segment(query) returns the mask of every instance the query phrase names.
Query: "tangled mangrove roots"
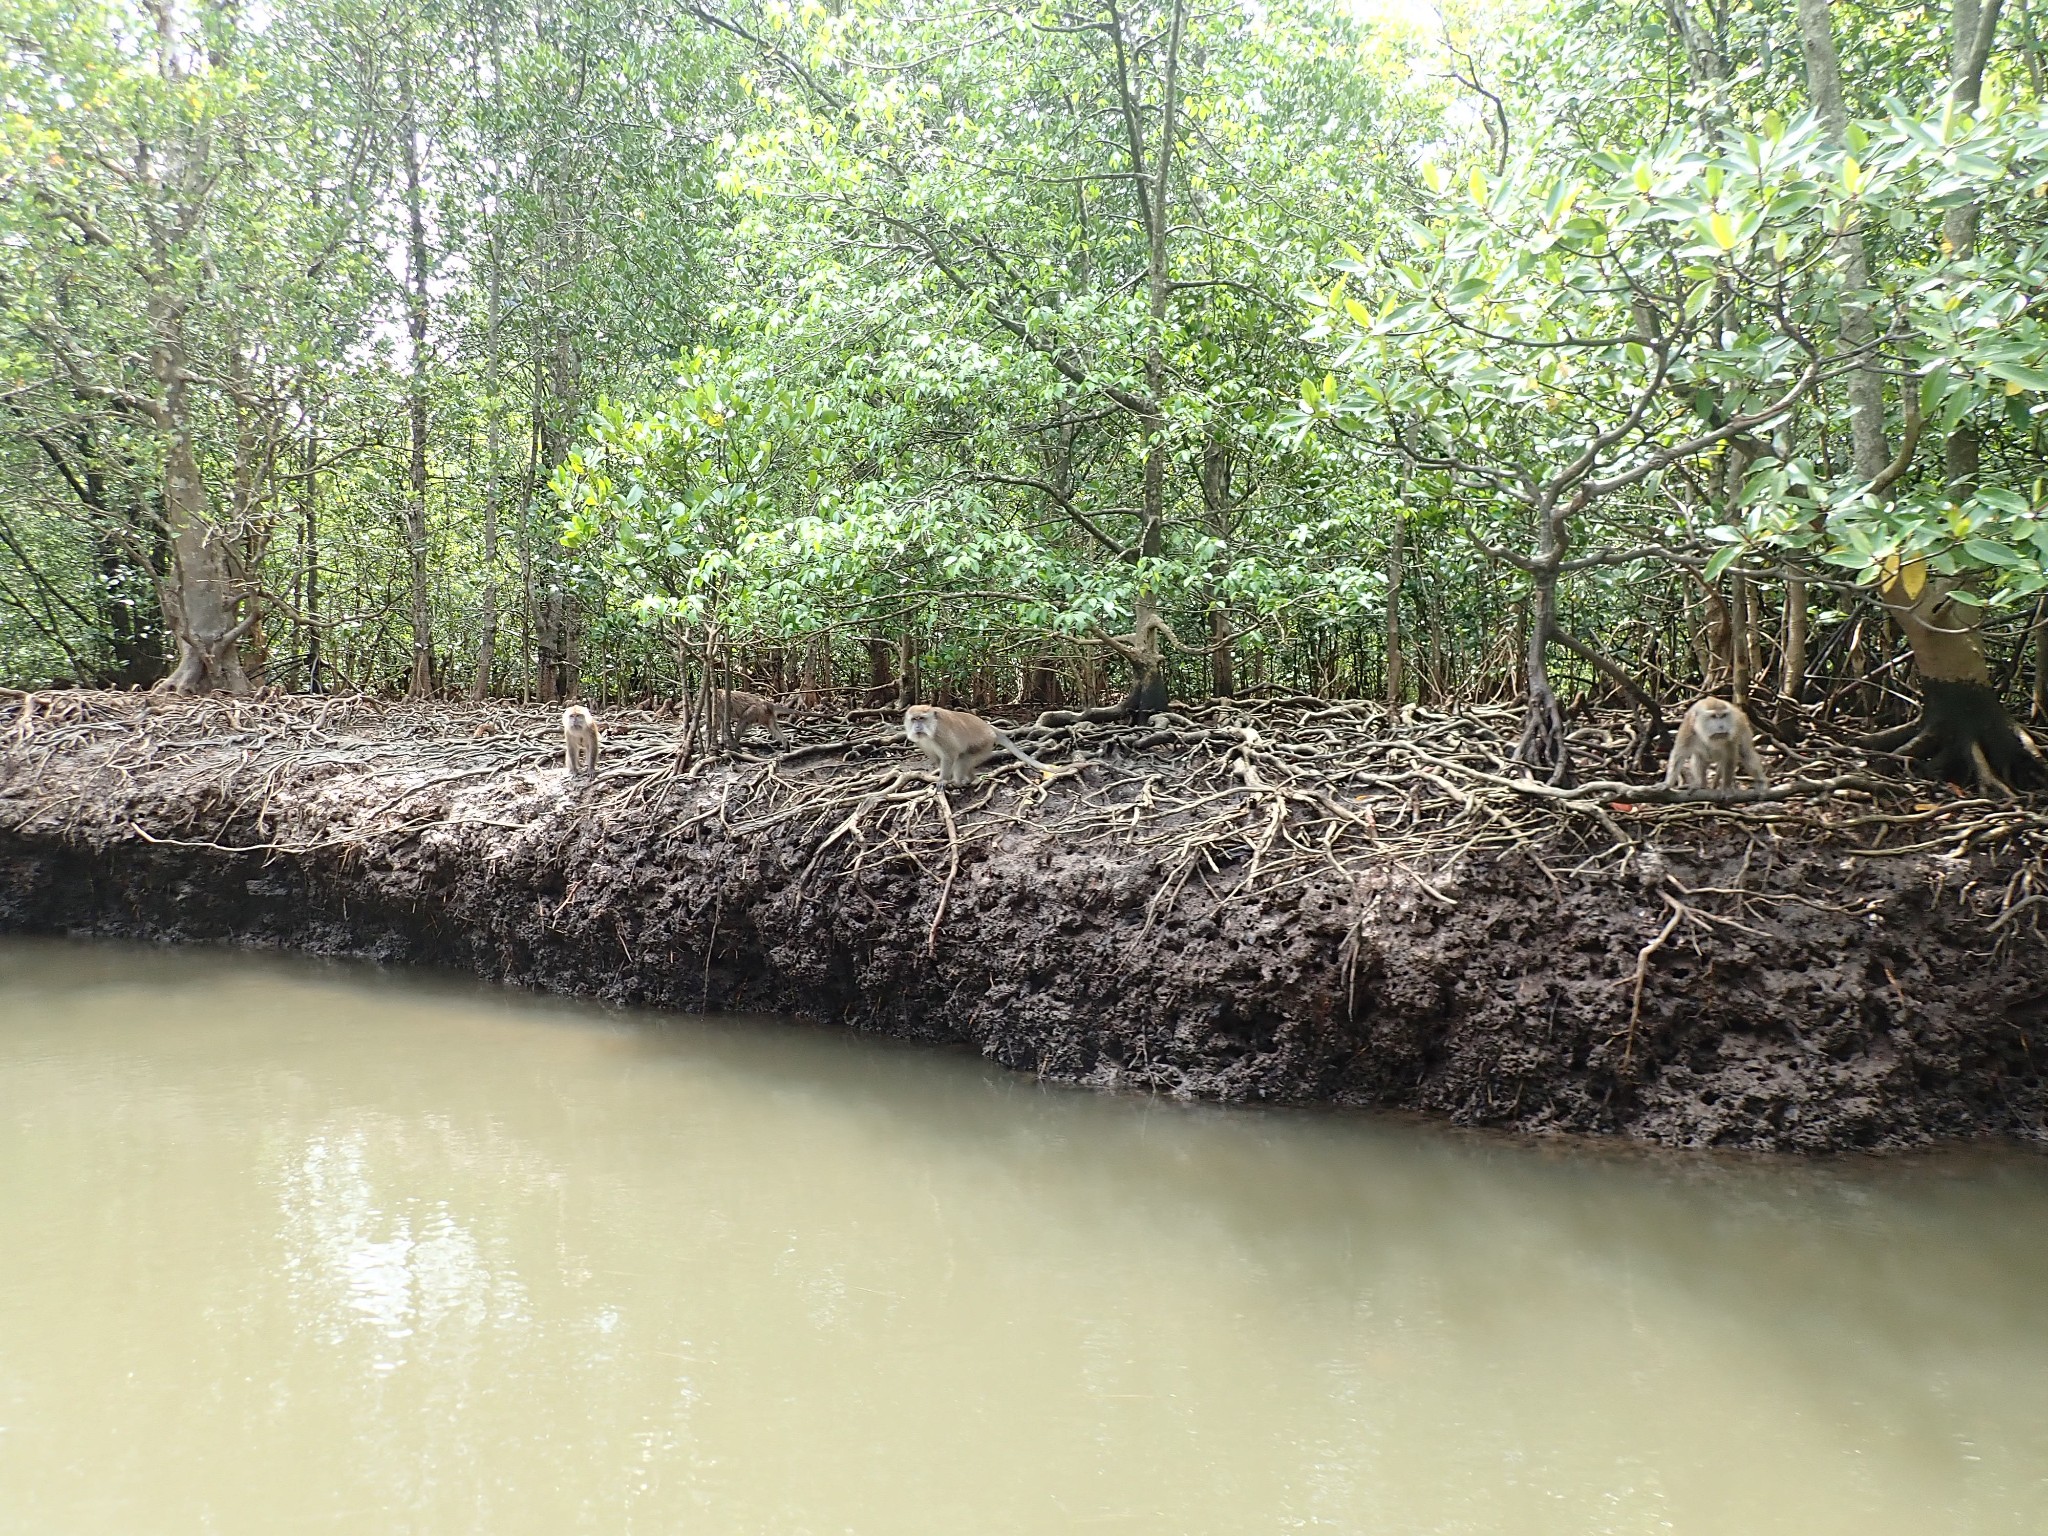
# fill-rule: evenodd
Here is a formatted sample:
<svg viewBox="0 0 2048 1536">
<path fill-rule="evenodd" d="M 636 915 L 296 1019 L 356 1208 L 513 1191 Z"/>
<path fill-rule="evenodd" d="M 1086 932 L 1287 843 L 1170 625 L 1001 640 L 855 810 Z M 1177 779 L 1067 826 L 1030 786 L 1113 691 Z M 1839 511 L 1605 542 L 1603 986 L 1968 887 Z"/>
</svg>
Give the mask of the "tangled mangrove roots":
<svg viewBox="0 0 2048 1536">
<path fill-rule="evenodd" d="M 1011 732 L 1049 771 L 1010 762 L 951 794 L 932 783 L 889 719 L 800 721 L 792 742 L 686 759 L 675 723 L 644 711 L 609 714 L 598 778 L 566 776 L 553 714 L 512 705 L 410 705 L 360 698 L 227 699 L 68 692 L 0 697 L 0 923 L 8 927 L 242 940 L 450 964 L 513 981 L 662 1006 L 776 1009 L 974 1047 L 1048 1076 L 1217 1097 L 1395 1103 L 1526 1129 L 1609 1130 L 1674 1142 L 1825 1148 L 1993 1132 L 2042 1136 L 2048 818 L 2032 805 L 1967 798 L 1902 777 L 1896 761 L 1840 741 L 1809 744 L 1768 791 L 1685 792 L 1626 782 L 1626 723 L 1600 718 L 1572 731 L 1574 760 L 1602 777 L 1565 790 L 1517 773 L 1512 710 L 1447 714 L 1301 699 L 1168 711 L 1136 723 L 1051 712 Z"/>
</svg>

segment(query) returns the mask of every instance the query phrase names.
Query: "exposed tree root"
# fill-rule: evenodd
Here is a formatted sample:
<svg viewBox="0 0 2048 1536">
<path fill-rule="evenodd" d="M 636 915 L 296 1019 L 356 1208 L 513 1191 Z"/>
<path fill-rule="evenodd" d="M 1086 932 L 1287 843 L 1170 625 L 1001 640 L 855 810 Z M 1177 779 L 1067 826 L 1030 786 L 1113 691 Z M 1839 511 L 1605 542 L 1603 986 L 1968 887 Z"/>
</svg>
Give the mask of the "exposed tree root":
<svg viewBox="0 0 2048 1536">
<path fill-rule="evenodd" d="M 1985 685 L 1928 680 L 1922 717 L 1909 724 L 1862 739 L 1862 745 L 1903 756 L 1948 783 L 1970 787 L 2001 800 L 2011 800 L 2017 792 L 2048 786 L 2048 766 L 2027 737 L 2012 724 L 1994 690 Z"/>
<path fill-rule="evenodd" d="M 1685 790 L 1608 775 L 1573 786 L 1530 780 L 1520 770 L 1532 733 L 1601 767 L 1626 768 L 1639 748 L 1621 716 L 1565 733 L 1563 719 L 1533 700 L 1513 749 L 1504 749 L 1508 711 L 1489 707 L 1455 715 L 1347 701 L 1215 702 L 1125 721 L 1113 710 L 1047 711 L 1012 735 L 1055 770 L 1044 778 L 1011 763 L 956 800 L 914 766 L 891 721 L 850 733 L 840 721 L 807 721 L 785 751 L 746 750 L 681 762 L 675 724 L 641 711 L 608 716 L 604 770 L 584 794 L 585 815 L 639 806 L 673 806 L 678 829 L 713 821 L 728 835 L 754 835 L 794 820 L 809 823 L 814 865 L 850 844 L 860 859 L 929 856 L 937 832 L 950 865 L 1022 813 L 1054 822 L 1072 844 L 1113 843 L 1164 858 L 1163 895 L 1202 875 L 1250 893 L 1315 874 L 1402 865 L 1424 884 L 1476 852 L 1521 848 L 1543 858 L 1622 859 L 1648 835 L 1668 838 L 1685 822 L 1764 825 L 1812 841 L 1870 825 L 1872 807 L 1914 802 L 1926 792 L 1849 744 L 1809 739 L 1800 768 L 1765 789 Z M 144 773 L 168 789 L 185 777 L 198 804 L 246 793 L 246 773 L 261 772 L 257 822 L 267 830 L 242 851 L 299 852 L 415 836 L 425 827 L 462 824 L 457 789 L 506 778 L 565 797 L 553 717 L 511 705 L 424 706 L 365 698 L 198 699 L 56 691 L 0 701 L 0 736 L 14 744 L 18 762 L 53 762 L 97 741 L 105 774 Z M 2035 763 L 2018 738 L 1978 776 L 1984 798 L 1950 802 L 1939 818 L 1949 842 L 1965 842 L 1997 825 L 2033 837 L 2048 821 L 2011 797 L 2012 762 Z M 316 828 L 270 833 L 265 807 L 281 787 L 347 771 L 357 774 L 353 795 Z M 72 775 L 53 774 L 34 785 L 39 819 L 79 814 L 96 788 Z M 1006 815 L 967 816 L 995 794 L 1016 804 Z M 713 777 L 721 788 L 708 803 L 691 788 Z M 245 767 L 222 774 L 223 748 Z"/>
<path fill-rule="evenodd" d="M 1534 769 L 1548 770 L 1545 782 L 1554 787 L 1566 787 L 1571 784 L 1573 771 L 1564 715 L 1554 692 L 1548 684 L 1539 680 L 1532 685 L 1524 716 L 1522 728 L 1513 753 L 1513 762 Z"/>
</svg>

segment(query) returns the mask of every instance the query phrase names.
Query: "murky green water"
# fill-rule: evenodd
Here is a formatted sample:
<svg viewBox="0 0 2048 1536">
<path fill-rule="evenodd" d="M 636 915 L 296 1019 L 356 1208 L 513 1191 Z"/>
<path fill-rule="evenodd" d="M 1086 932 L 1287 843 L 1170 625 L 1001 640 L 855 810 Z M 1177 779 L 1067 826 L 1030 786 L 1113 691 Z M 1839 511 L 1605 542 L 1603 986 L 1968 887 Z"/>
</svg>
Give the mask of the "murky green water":
<svg viewBox="0 0 2048 1536">
<path fill-rule="evenodd" d="M 657 1023 L 433 982 L 219 955 L 0 943 L 0 1531 L 32 1533 L 899 1533 L 1635 1532 L 1941 1535 L 2048 1531 L 2048 1157 L 1980 1152 L 1898 1163 L 1713 1162 L 1517 1144 L 1350 1116 L 1212 1111 L 1048 1089 L 968 1059 L 758 1021 Z"/>
</svg>

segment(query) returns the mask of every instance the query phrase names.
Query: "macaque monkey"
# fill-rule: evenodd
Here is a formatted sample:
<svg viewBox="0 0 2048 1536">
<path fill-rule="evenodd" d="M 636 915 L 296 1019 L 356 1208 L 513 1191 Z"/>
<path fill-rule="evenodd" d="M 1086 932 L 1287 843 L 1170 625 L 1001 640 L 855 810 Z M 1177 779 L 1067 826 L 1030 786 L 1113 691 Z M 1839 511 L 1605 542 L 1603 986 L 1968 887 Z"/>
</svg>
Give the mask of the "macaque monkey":
<svg viewBox="0 0 2048 1536">
<path fill-rule="evenodd" d="M 758 725 L 763 727 L 778 741 L 787 740 L 788 733 L 782 722 L 788 710 L 775 700 L 744 690 L 714 690 L 712 697 L 712 718 L 715 726 L 729 726 L 734 742 L 742 739 L 749 728 Z"/>
<path fill-rule="evenodd" d="M 600 749 L 598 728 L 590 712 L 579 704 L 566 708 L 562 717 L 565 745 L 565 763 L 567 771 L 571 776 L 582 774 L 594 777 L 597 773 Z"/>
<path fill-rule="evenodd" d="M 1667 764 L 1665 788 L 1735 788 L 1738 767 L 1749 774 L 1758 790 L 1769 788 L 1769 779 L 1756 749 L 1752 727 L 1743 709 L 1731 703 L 1712 696 L 1699 699 L 1685 713 Z"/>
<path fill-rule="evenodd" d="M 1050 772 L 1045 764 L 1023 752 L 1007 735 L 975 714 L 926 705 L 909 707 L 904 716 L 904 733 L 909 742 L 938 765 L 943 784 L 964 785 L 970 782 L 976 769 L 999 750 L 1005 750 L 1029 766 Z"/>
</svg>

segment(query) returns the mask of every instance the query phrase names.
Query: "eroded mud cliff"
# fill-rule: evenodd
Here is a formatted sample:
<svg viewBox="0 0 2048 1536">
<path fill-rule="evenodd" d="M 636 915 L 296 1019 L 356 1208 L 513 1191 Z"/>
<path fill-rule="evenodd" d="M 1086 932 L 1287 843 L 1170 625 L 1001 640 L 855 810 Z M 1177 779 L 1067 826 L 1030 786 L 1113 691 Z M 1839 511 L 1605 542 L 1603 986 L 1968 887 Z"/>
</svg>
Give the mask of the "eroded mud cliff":
<svg viewBox="0 0 2048 1536">
<path fill-rule="evenodd" d="M 799 750 L 679 763 L 671 726 L 647 716 L 611 722 L 604 775 L 587 787 L 565 777 L 549 717 L 534 709 L 399 711 L 362 701 L 182 702 L 72 693 L 10 702 L 0 716 L 0 928 L 267 946 L 457 968 L 509 983 L 658 1008 L 784 1011 L 860 1029 L 969 1046 L 1016 1069 L 1078 1082 L 1224 1099 L 1394 1105 L 1521 1131 L 1606 1132 L 1671 1144 L 1821 1151 L 1987 1135 L 2048 1139 L 2048 951 L 2034 925 L 2041 819 L 2034 812 L 1840 790 L 1825 807 L 1662 808 L 1601 799 L 1564 809 L 1494 785 L 1477 734 L 1364 709 L 1175 717 L 1144 733 L 1080 727 L 1041 736 L 1058 777 L 1017 768 L 944 799 L 877 722 L 812 730 Z"/>
</svg>

